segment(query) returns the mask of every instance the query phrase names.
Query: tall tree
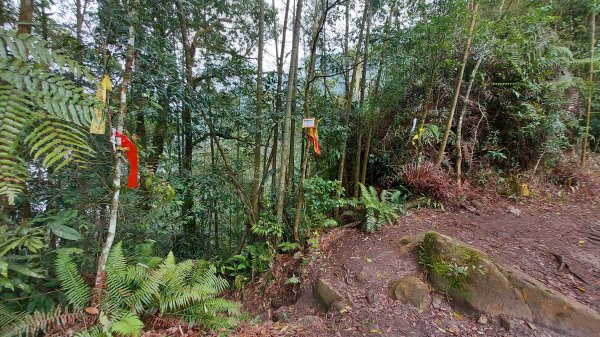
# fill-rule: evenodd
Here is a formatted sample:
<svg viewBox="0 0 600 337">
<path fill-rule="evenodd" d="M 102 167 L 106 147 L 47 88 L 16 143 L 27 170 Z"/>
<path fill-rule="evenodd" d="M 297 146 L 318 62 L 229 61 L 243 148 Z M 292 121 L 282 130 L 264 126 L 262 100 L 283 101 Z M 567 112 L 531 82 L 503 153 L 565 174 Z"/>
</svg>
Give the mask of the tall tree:
<svg viewBox="0 0 600 337">
<path fill-rule="evenodd" d="M 456 155 L 457 156 L 455 165 L 456 173 L 456 181 L 458 186 L 461 186 L 462 182 L 462 160 L 463 156 L 462 152 L 462 130 L 464 117 L 468 108 L 470 101 L 469 99 L 473 84 L 479 67 L 484 57 L 479 57 L 472 71 L 471 75 L 464 98 L 464 101 L 462 109 L 458 117 L 457 126 L 455 147 Z"/>
<path fill-rule="evenodd" d="M 264 27 L 264 0 L 259 0 L 259 30 L 258 53 L 257 79 L 256 84 L 256 105 L 255 128 L 254 164 L 253 175 L 252 202 L 252 212 L 255 218 L 250 220 L 255 224 L 259 213 L 259 198 L 261 182 L 261 134 L 263 114 L 263 71 Z"/>
<path fill-rule="evenodd" d="M 115 238 L 117 225 L 121 185 L 121 178 L 123 163 L 123 151 L 116 146 L 113 153 L 114 161 L 114 167 L 112 185 L 113 193 L 110 206 L 109 225 L 105 241 L 98 263 L 95 284 L 95 288 L 99 290 L 105 288 L 106 265 L 107 259 Z M 125 121 L 128 117 L 127 96 L 132 77 L 135 57 L 135 44 L 136 34 L 134 25 L 137 19 L 139 0 L 134 0 L 129 3 L 129 18 L 130 22 L 129 26 L 126 58 L 123 79 L 121 83 L 120 96 L 119 112 L 115 114 L 113 126 L 120 133 L 124 133 L 124 125 Z"/>
<path fill-rule="evenodd" d="M 452 125 L 453 119 L 461 89 L 464 73 L 468 59 L 472 39 L 475 26 L 477 12 L 479 7 L 479 2 L 472 2 L 470 5 L 470 20 L 468 36 L 464 47 L 462 63 L 459 72 L 457 76 L 455 90 L 451 107 L 446 122 L 445 130 L 442 139 L 437 155 L 435 165 L 440 166 L 444 158 L 445 151 L 449 135 Z"/>
<path fill-rule="evenodd" d="M 596 24 L 596 15 L 595 8 L 592 8 L 591 23 L 590 55 L 589 72 L 588 83 L 589 87 L 587 104 L 586 119 L 586 125 L 583 139 L 582 143 L 581 162 L 582 167 L 585 163 L 587 154 L 587 150 L 589 134 L 591 118 L 592 107 L 592 103 L 594 91 L 593 72 L 594 74 L 594 60 L 596 44 L 595 38 Z"/>
<path fill-rule="evenodd" d="M 371 0 L 366 0 L 359 29 L 359 33 L 354 59 L 352 66 L 352 75 L 347 88 L 344 108 L 343 123 L 347 130 L 349 127 L 350 115 L 352 108 L 353 98 L 359 67 L 360 69 L 359 62 L 361 58 L 361 50 L 366 22 L 369 14 Z M 347 135 L 345 134 L 342 141 L 341 155 L 339 160 L 338 171 L 338 175 L 337 179 L 343 184 L 345 175 L 345 169 L 347 153 Z M 340 192 L 338 190 L 336 197 L 338 201 L 341 197 Z M 339 209 L 336 209 L 336 217 L 339 217 Z"/>
<path fill-rule="evenodd" d="M 279 174 L 279 187 L 276 211 L 276 217 L 278 222 L 283 223 L 283 212 L 285 200 L 286 180 L 287 168 L 290 155 L 291 131 L 291 119 L 293 99 L 295 94 L 296 76 L 296 71 L 298 60 L 298 55 L 301 21 L 301 17 L 303 5 L 303 0 L 297 0 L 293 27 L 292 44 L 291 57 L 286 94 L 286 105 L 283 128 L 282 151 Z"/>
</svg>

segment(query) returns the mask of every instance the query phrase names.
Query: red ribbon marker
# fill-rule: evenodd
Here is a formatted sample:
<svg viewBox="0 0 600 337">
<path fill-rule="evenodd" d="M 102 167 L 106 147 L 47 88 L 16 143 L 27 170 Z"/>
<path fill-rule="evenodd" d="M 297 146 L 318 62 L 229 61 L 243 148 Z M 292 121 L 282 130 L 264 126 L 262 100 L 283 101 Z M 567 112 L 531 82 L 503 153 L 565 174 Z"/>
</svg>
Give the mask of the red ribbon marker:
<svg viewBox="0 0 600 337">
<path fill-rule="evenodd" d="M 137 149 L 134 143 L 125 135 L 115 130 L 115 138 L 117 138 L 117 145 L 120 137 L 120 145 L 125 153 L 129 163 L 130 167 L 128 179 L 127 187 L 131 189 L 139 186 L 138 175 L 138 154 Z"/>
</svg>

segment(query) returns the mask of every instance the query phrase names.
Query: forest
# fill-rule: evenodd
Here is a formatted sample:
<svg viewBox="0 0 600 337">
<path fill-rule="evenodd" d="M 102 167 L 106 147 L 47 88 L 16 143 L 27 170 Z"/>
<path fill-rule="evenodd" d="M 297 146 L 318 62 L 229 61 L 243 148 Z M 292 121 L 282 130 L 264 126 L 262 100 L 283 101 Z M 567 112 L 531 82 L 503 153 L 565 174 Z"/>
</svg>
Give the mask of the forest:
<svg viewBox="0 0 600 337">
<path fill-rule="evenodd" d="M 236 295 L 259 280 L 268 286 L 276 278 L 277 262 L 283 255 L 305 266 L 319 247 L 319 237 L 338 227 L 375 233 L 422 209 L 449 212 L 478 210 L 483 194 L 511 201 L 562 196 L 594 181 L 600 149 L 600 96 L 596 95 L 600 57 L 597 52 L 596 25 L 600 2 L 594 0 L 115 0 L 0 0 L 0 283 L 0 336 L 139 336 L 151 326 L 185 324 L 197 332 L 226 334 L 252 318 Z M 285 287 L 300 288 L 305 279 L 295 270 L 284 277 Z"/>
</svg>

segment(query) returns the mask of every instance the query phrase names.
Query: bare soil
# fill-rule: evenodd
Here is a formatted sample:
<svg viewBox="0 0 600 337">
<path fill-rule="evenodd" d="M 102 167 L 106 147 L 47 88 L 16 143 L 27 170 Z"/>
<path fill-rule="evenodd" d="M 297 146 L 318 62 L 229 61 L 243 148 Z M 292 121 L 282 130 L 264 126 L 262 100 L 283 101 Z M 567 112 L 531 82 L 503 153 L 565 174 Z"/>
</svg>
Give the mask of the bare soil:
<svg viewBox="0 0 600 337">
<path fill-rule="evenodd" d="M 600 199 L 594 189 L 557 200 L 540 199 L 515 201 L 502 198 L 482 197 L 475 209 L 447 211 L 426 209 L 412 212 L 399 220 L 397 224 L 385 227 L 373 234 L 366 234 L 358 229 L 336 229 L 321 237 L 318 251 L 312 253 L 304 270 L 301 288 L 276 284 L 272 287 L 265 287 L 265 283 L 248 288 L 243 307 L 262 319 L 264 323 L 257 325 L 245 324 L 232 334 L 238 336 L 510 336 L 560 336 L 560 334 L 531 323 L 509 317 L 487 317 L 488 323 L 478 324 L 479 315 L 462 311 L 451 306 L 443 294 L 432 292 L 433 303 L 427 311 L 419 313 L 409 305 L 393 300 L 389 295 L 389 285 L 404 275 L 416 275 L 425 278 L 417 260 L 417 254 L 402 248 L 399 238 L 430 230 L 441 232 L 474 246 L 503 264 L 518 268 L 550 287 L 600 312 Z M 324 277 L 351 301 L 352 307 L 342 312 L 326 312 L 312 296 L 311 287 L 316 277 Z M 289 260 L 277 266 L 280 276 L 290 277 L 294 272 L 284 266 L 292 264 Z M 274 323 L 268 319 L 278 317 L 282 320 Z M 559 259 L 568 264 L 562 268 Z"/>
</svg>

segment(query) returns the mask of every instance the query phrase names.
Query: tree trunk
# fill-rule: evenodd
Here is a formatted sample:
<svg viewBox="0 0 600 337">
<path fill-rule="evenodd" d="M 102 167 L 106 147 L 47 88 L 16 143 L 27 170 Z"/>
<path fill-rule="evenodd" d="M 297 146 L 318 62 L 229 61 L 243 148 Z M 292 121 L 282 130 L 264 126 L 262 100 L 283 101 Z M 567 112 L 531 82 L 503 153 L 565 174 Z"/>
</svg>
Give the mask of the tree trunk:
<svg viewBox="0 0 600 337">
<path fill-rule="evenodd" d="M 82 0 L 76 0 L 76 40 L 81 43 L 82 41 L 82 29 L 84 18 L 82 6 Z"/>
<path fill-rule="evenodd" d="M 479 67 L 484 57 L 480 57 L 472 71 L 471 76 L 467 88 L 464 99 L 463 107 L 459 115 L 457 123 L 457 130 L 456 135 L 455 150 L 457 155 L 456 164 L 456 175 L 457 173 L 456 181 L 458 186 L 460 187 L 462 182 L 461 176 L 462 174 L 462 127 L 463 121 L 466 111 L 468 107 L 470 94 L 475 77 Z"/>
<path fill-rule="evenodd" d="M 184 101 L 182 101 L 182 130 L 183 146 L 182 169 L 186 180 L 190 179 L 192 172 L 193 148 L 193 133 L 191 113 L 191 107 Z M 187 86 L 185 90 L 193 90 L 191 86 L 193 81 L 193 67 L 195 55 L 195 50 L 189 38 L 188 31 L 187 21 L 181 1 L 176 1 L 178 19 L 180 24 L 182 43 L 184 51 L 185 74 Z M 191 235 L 196 231 L 196 223 L 194 218 L 191 214 L 194 203 L 192 190 L 188 188 L 186 190 L 183 202 L 181 215 L 183 220 L 183 231 Z"/>
<path fill-rule="evenodd" d="M 110 213 L 108 231 L 102 251 L 98 263 L 95 285 L 97 291 L 95 295 L 99 295 L 98 291 L 105 288 L 106 262 L 115 237 L 120 197 L 122 165 L 122 151 L 117 148 L 113 154 L 114 160 L 113 183 L 113 195 L 111 201 L 109 215 Z M 123 133 L 124 123 L 128 113 L 127 106 L 127 95 L 133 71 L 134 61 L 134 51 L 136 34 L 134 24 L 137 18 L 138 0 L 133 0 L 130 4 L 129 13 L 130 23 L 128 35 L 127 55 L 125 65 L 123 80 L 121 84 L 120 95 L 120 106 L 114 125 L 117 131 Z M 94 303 L 99 299 L 95 296 Z"/>
<path fill-rule="evenodd" d="M 25 33 L 30 35 L 32 32 L 32 25 L 34 8 L 34 4 L 33 0 L 20 0 L 19 16 L 19 20 L 17 32 L 19 34 Z"/>
<path fill-rule="evenodd" d="M 362 149 L 363 126 L 362 122 L 365 98 L 366 80 L 368 64 L 368 57 L 369 59 L 368 51 L 370 34 L 371 24 L 371 15 L 369 15 L 366 32 L 363 57 L 362 72 L 360 83 L 359 110 L 359 117 L 356 129 L 358 130 L 359 136 L 357 144 L 354 167 L 354 180 L 353 184 L 354 188 L 353 193 L 353 197 L 358 197 L 360 192 L 361 163 Z"/>
<path fill-rule="evenodd" d="M 394 1 L 390 8 L 389 14 L 384 25 L 385 34 L 382 52 L 381 53 L 377 72 L 375 80 L 373 94 L 372 96 L 374 100 L 379 100 L 379 96 L 381 79 L 386 56 L 387 47 L 387 43 L 389 36 L 389 32 L 391 21 L 396 9 Z M 367 171 L 370 152 L 370 149 L 373 131 L 373 124 L 370 119 L 367 123 L 369 125 L 368 130 L 365 147 L 364 156 L 362 163 L 361 178 L 361 183 L 364 185 L 366 182 L 366 175 Z"/>
<path fill-rule="evenodd" d="M 296 78 L 295 77 L 298 59 L 298 51 L 301 22 L 301 15 L 303 3 L 303 0 L 297 0 L 294 22 L 292 42 L 292 49 L 286 96 L 286 108 L 285 112 L 283 130 L 282 153 L 280 165 L 279 187 L 279 191 L 276 210 L 276 218 L 279 223 L 283 223 L 283 211 L 285 199 L 286 179 L 287 168 L 289 157 L 291 116 L 293 100 L 295 89 Z"/>
<path fill-rule="evenodd" d="M 263 90 L 262 85 L 263 73 L 263 60 L 264 38 L 264 0 L 260 0 L 259 11 L 259 31 L 258 54 L 257 79 L 256 106 L 255 129 L 256 127 L 254 153 L 254 161 L 253 182 L 251 202 L 252 211 L 254 218 L 250 219 L 252 224 L 256 224 L 258 220 L 260 187 L 262 179 L 261 178 L 261 138 L 263 99 Z"/>
<path fill-rule="evenodd" d="M 275 189 L 277 185 L 276 178 L 277 160 L 277 156 L 279 137 L 280 120 L 279 113 L 281 112 L 282 104 L 283 67 L 285 55 L 285 48 L 289 11 L 290 0 L 287 0 L 286 3 L 282 33 L 281 50 L 278 51 L 277 60 L 277 86 L 275 106 L 275 112 L 276 116 L 274 120 L 273 143 L 272 151 L 270 157 L 272 161 L 272 172 L 271 185 L 272 193 L 275 194 Z M 277 49 L 277 33 L 276 20 L 274 20 L 275 24 L 274 31 L 275 29 L 275 46 Z M 273 7 L 275 6 L 273 0 Z"/>
<path fill-rule="evenodd" d="M 591 21 L 591 40 L 590 53 L 589 76 L 589 88 L 586 117 L 586 126 L 583 139 L 582 145 L 581 162 L 581 166 L 584 166 L 586 159 L 589 134 L 591 118 L 592 106 L 592 102 L 594 91 L 594 83 L 593 81 L 594 63 L 595 48 L 596 42 L 595 43 L 596 18 L 595 8 L 593 11 Z"/>
<path fill-rule="evenodd" d="M 470 47 L 475 26 L 476 17 L 479 6 L 479 2 L 471 3 L 471 13 L 469 31 L 467 40 L 464 49 L 462 64 L 457 77 L 457 81 L 454 94 L 451 108 L 447 120 L 442 142 L 438 151 L 435 165 L 439 167 L 444 159 L 444 155 L 450 131 L 459 96 L 465 69 L 469 54 Z"/>
<path fill-rule="evenodd" d="M 332 7 L 325 7 L 319 18 L 315 15 L 315 22 L 313 22 L 313 26 L 312 35 L 310 43 L 310 54 L 306 77 L 307 79 L 304 90 L 304 115 L 311 118 L 310 105 L 310 91 L 315 77 L 314 73 L 317 53 L 317 43 L 321 32 L 325 23 L 328 12 Z M 303 141 L 300 179 L 298 189 L 298 195 L 296 207 L 296 213 L 294 219 L 293 229 L 294 239 L 296 242 L 300 242 L 299 231 L 299 226 L 302 215 L 302 210 L 304 199 L 304 192 L 303 188 L 306 176 L 308 157 L 309 142 L 306 141 L 303 135 Z"/>
<path fill-rule="evenodd" d="M 367 17 L 370 10 L 370 0 L 366 0 L 364 9 L 361 21 L 358 41 L 356 47 L 356 51 L 354 59 L 352 75 L 351 79 L 348 84 L 348 89 L 346 93 L 346 98 L 344 110 L 344 125 L 348 130 L 349 126 L 349 119 L 352 106 L 354 90 L 360 57 L 360 50 L 362 45 L 365 26 Z M 344 135 L 342 142 L 342 150 L 340 160 L 339 159 L 338 175 L 337 179 L 341 182 L 343 187 L 345 169 L 345 165 L 347 153 L 347 140 L 348 136 Z M 339 190 L 336 194 L 336 200 L 340 200 L 341 196 Z M 335 213 L 337 219 L 339 216 L 339 207 Z"/>
</svg>

